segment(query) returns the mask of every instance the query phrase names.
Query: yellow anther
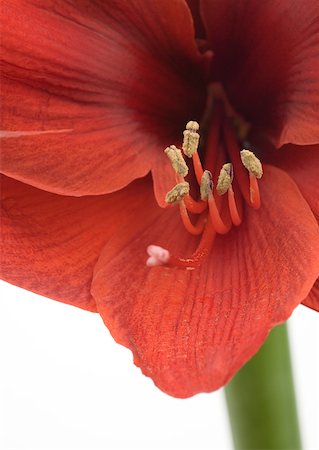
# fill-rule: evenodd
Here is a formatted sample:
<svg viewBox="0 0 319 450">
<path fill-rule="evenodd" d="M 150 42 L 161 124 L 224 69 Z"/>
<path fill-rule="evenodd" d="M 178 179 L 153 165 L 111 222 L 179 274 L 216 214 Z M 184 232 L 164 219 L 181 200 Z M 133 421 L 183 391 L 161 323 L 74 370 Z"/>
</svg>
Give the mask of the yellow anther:
<svg viewBox="0 0 319 450">
<path fill-rule="evenodd" d="M 255 155 L 254 153 L 248 150 L 244 149 L 240 152 L 241 156 L 241 160 L 246 169 L 254 175 L 259 179 L 262 177 L 263 173 L 262 165 L 260 161 Z"/>
<path fill-rule="evenodd" d="M 184 177 L 188 174 L 188 168 L 182 154 L 181 150 L 179 150 L 176 146 L 172 145 L 171 146 L 166 148 L 164 151 L 170 160 L 172 166 L 176 173 Z"/>
<path fill-rule="evenodd" d="M 195 121 L 189 121 L 186 125 L 186 130 L 194 131 L 195 132 L 199 130 L 199 123 Z"/>
<path fill-rule="evenodd" d="M 189 194 L 190 188 L 189 183 L 185 182 L 181 182 L 183 183 L 178 183 L 172 190 L 167 193 L 165 199 L 166 203 L 170 204 L 174 204 L 180 202 L 183 198 L 185 196 Z"/>
<path fill-rule="evenodd" d="M 183 133 L 184 138 L 182 147 L 184 154 L 190 158 L 191 158 L 193 154 L 197 151 L 199 143 L 199 139 L 200 137 L 198 133 L 197 132 L 199 128 L 199 124 L 197 122 L 193 121 L 189 121 L 186 126 L 186 128 Z"/>
<path fill-rule="evenodd" d="M 216 189 L 218 194 L 221 195 L 225 194 L 229 189 L 232 183 L 233 179 L 233 168 L 231 163 L 227 163 L 223 165 L 218 178 Z"/>
<path fill-rule="evenodd" d="M 210 171 L 206 170 L 205 170 L 202 176 L 200 187 L 200 194 L 201 198 L 203 201 L 207 200 L 210 195 L 211 195 L 213 187 L 212 180 L 212 175 Z"/>
</svg>

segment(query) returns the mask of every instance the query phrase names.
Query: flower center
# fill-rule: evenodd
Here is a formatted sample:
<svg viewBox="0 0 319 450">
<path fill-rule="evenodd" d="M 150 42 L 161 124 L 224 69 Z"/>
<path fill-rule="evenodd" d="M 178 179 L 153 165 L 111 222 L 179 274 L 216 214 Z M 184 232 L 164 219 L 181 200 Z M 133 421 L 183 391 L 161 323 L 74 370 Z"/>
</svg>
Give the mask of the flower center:
<svg viewBox="0 0 319 450">
<path fill-rule="evenodd" d="M 210 252 L 217 234 L 225 235 L 235 226 L 240 226 L 243 219 L 243 202 L 255 209 L 259 208 L 261 203 L 258 182 L 263 173 L 261 162 L 249 149 L 241 149 L 240 141 L 244 139 L 248 129 L 247 125 L 230 107 L 222 96 L 221 92 L 214 92 L 214 107 L 203 154 L 205 158 L 200 158 L 199 151 L 199 124 L 194 121 L 188 122 L 184 131 L 182 150 L 173 145 L 165 149 L 165 154 L 169 159 L 175 174 L 177 184 L 166 194 L 166 203 L 178 206 L 181 219 L 186 229 L 190 234 L 201 236 L 197 249 L 188 259 L 172 255 L 170 251 L 156 245 L 151 245 L 147 247 L 148 258 L 146 263 L 149 267 L 162 265 L 185 268 L 191 270 L 199 266 Z M 190 192 L 190 184 L 185 179 L 190 170 L 184 158 L 191 159 L 196 183 L 199 193 L 199 199 L 195 199 Z M 190 213 L 195 217 L 195 221 L 190 218 Z"/>
</svg>

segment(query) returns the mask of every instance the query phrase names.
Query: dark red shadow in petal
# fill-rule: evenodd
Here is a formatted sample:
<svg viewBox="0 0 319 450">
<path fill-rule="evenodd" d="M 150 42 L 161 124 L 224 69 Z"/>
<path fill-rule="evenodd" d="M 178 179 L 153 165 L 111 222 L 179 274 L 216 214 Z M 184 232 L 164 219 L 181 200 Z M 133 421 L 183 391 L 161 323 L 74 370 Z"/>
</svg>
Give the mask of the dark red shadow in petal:
<svg viewBox="0 0 319 450">
<path fill-rule="evenodd" d="M 213 76 L 222 81 L 233 104 L 258 129 L 267 133 L 278 147 L 286 143 L 303 144 L 318 143 L 319 137 L 319 2 L 311 0 L 269 0 L 265 1 L 245 0 L 201 0 L 201 11 L 210 44 L 214 53 Z"/>
<path fill-rule="evenodd" d="M 189 7 L 191 11 L 194 23 L 195 31 L 195 37 L 199 39 L 206 39 L 206 32 L 200 13 L 200 0 L 186 0 Z"/>
</svg>

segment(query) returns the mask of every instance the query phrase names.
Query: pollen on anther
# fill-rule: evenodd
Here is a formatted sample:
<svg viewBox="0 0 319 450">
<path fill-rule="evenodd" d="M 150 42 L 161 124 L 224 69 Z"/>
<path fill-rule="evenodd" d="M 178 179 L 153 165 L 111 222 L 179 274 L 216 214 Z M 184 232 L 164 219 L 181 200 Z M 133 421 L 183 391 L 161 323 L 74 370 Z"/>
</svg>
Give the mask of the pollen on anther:
<svg viewBox="0 0 319 450">
<path fill-rule="evenodd" d="M 233 179 L 233 168 L 231 163 L 227 163 L 223 165 L 219 175 L 217 183 L 216 190 L 219 195 L 224 195 L 229 189 L 232 183 Z"/>
<path fill-rule="evenodd" d="M 240 153 L 242 163 L 249 172 L 256 176 L 256 178 L 260 179 L 262 177 L 263 173 L 262 165 L 260 161 L 255 155 L 254 153 L 246 149 L 243 149 Z"/>
<path fill-rule="evenodd" d="M 195 121 L 189 121 L 186 125 L 186 130 L 189 130 L 194 131 L 194 132 L 199 130 L 199 123 Z"/>
<path fill-rule="evenodd" d="M 174 188 L 168 192 L 167 193 L 165 199 L 166 203 L 170 204 L 174 204 L 180 202 L 185 196 L 189 194 L 190 188 L 189 183 L 187 182 L 181 182 L 174 186 Z"/>
<path fill-rule="evenodd" d="M 200 186 L 200 192 L 201 200 L 206 201 L 211 194 L 213 189 L 212 176 L 211 172 L 207 170 L 206 169 L 203 173 Z"/>
<path fill-rule="evenodd" d="M 183 177 L 187 176 L 188 172 L 188 168 L 186 163 L 183 157 L 181 150 L 176 147 L 177 146 L 171 145 L 164 150 L 164 152 L 168 157 L 170 161 L 173 168 L 177 174 L 183 176 Z"/>
<path fill-rule="evenodd" d="M 189 121 L 186 126 L 186 128 L 183 133 L 184 138 L 182 147 L 184 154 L 190 158 L 191 158 L 193 154 L 197 151 L 199 144 L 199 140 L 200 136 L 197 132 L 199 128 L 199 124 L 195 121 Z"/>
</svg>

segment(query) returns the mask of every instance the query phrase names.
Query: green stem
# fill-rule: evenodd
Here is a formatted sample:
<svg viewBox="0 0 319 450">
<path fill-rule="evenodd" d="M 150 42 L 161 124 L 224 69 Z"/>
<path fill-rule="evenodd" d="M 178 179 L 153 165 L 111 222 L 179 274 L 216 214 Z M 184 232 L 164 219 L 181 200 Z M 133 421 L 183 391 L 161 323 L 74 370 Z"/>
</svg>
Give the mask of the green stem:
<svg viewBox="0 0 319 450">
<path fill-rule="evenodd" d="M 239 450 L 301 450 L 301 445 L 290 358 L 287 325 L 283 324 L 273 329 L 266 341 L 258 352 L 235 376 L 226 387 L 226 397 L 235 448 Z"/>
</svg>

